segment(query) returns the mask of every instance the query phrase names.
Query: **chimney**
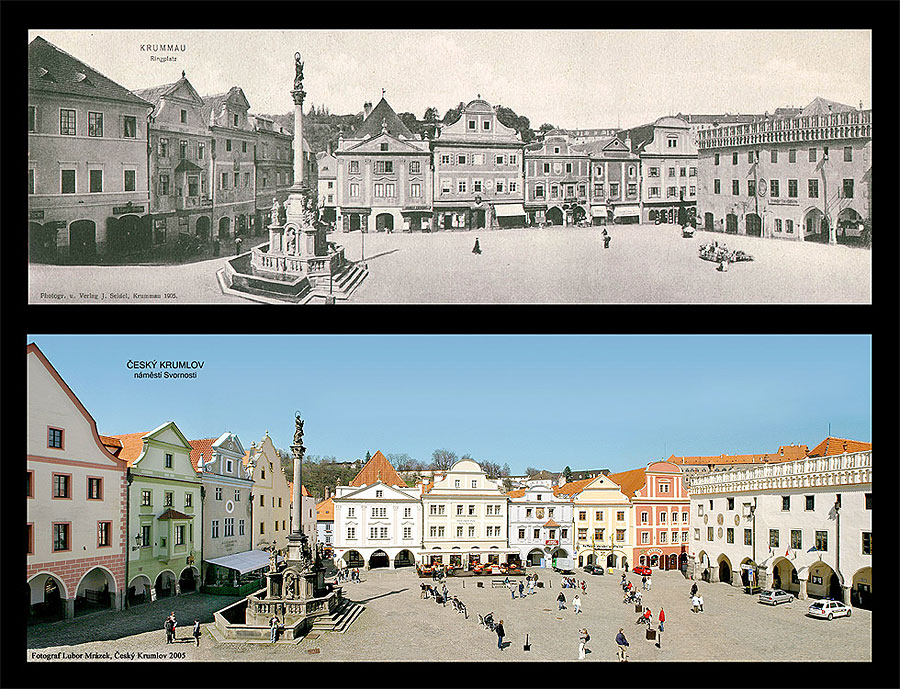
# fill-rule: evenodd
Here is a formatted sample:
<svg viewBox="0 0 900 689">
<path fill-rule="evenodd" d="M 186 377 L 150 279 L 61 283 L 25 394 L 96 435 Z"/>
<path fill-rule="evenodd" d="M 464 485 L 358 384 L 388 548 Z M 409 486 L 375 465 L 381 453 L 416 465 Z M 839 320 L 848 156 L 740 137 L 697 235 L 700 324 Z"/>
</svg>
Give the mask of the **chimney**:
<svg viewBox="0 0 900 689">
<path fill-rule="evenodd" d="M 630 152 L 632 149 L 632 141 L 629 135 L 625 139 L 625 144 L 629 150 Z"/>
<path fill-rule="evenodd" d="M 329 499 L 330 495 L 330 490 L 328 486 L 326 486 L 325 489 L 325 498 L 326 500 Z"/>
<path fill-rule="evenodd" d="M 332 155 L 333 147 L 333 143 L 329 140 L 327 144 L 327 153 L 330 157 Z"/>
<path fill-rule="evenodd" d="M 370 114 L 372 110 L 372 103 L 367 101 L 364 105 L 364 120 L 367 119 Z"/>
</svg>

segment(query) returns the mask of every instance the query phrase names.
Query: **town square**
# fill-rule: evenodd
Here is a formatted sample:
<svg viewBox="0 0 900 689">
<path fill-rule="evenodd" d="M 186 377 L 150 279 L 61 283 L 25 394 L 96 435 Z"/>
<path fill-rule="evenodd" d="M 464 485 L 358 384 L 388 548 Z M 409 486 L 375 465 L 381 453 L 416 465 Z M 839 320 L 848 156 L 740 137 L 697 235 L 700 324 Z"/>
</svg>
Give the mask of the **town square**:
<svg viewBox="0 0 900 689">
<path fill-rule="evenodd" d="M 35 336 L 27 348 L 28 406 L 28 661 L 74 660 L 561 661 L 673 661 L 872 660 L 872 445 L 869 438 L 869 338 L 857 336 L 756 337 L 220 336 L 188 337 Z M 245 365 L 248 352 L 266 350 L 267 362 L 257 371 L 279 370 L 283 385 L 265 398 L 209 398 Z M 774 384 L 807 391 L 800 400 L 775 401 L 761 416 L 771 433 L 741 413 Z M 346 409 L 336 394 L 364 371 L 359 350 L 380 362 L 357 409 Z M 730 378 L 746 395 L 722 394 L 718 380 L 689 382 L 688 372 L 719 369 L 735 355 L 745 362 Z M 820 407 L 821 372 L 840 352 L 839 397 Z M 795 353 L 779 363 L 754 364 L 746 355 L 762 347 Z M 325 357 L 341 367 L 295 367 Z M 551 413 L 537 402 L 546 394 L 560 399 Z M 663 392 L 652 400 L 638 393 L 650 385 Z M 713 423 L 719 439 L 706 440 Z"/>
<path fill-rule="evenodd" d="M 265 77 L 228 57 L 229 74 L 190 54 L 213 40 L 207 32 L 179 32 L 182 42 L 146 45 L 127 31 L 105 33 L 124 53 L 123 61 L 95 54 L 124 84 L 84 61 L 101 36 L 91 32 L 46 32 L 68 49 L 31 30 L 29 50 L 29 299 L 31 303 L 281 304 L 656 303 L 871 303 L 872 118 L 868 31 L 833 32 L 830 40 L 858 58 L 835 61 L 814 32 L 800 32 L 792 39 L 735 32 L 576 32 L 564 35 L 574 43 L 553 57 L 555 64 L 583 63 L 585 84 L 564 84 L 551 76 L 552 67 L 535 65 L 527 78 L 506 62 L 492 78 L 463 70 L 458 86 L 436 76 L 460 67 L 446 56 L 461 48 L 461 37 L 443 32 L 234 32 L 247 46 L 267 46 Z M 659 54 L 680 35 L 711 55 L 738 40 L 753 63 L 718 64 L 714 91 L 700 88 L 703 77 L 673 64 L 631 78 L 655 82 L 670 96 L 667 108 L 640 91 L 627 100 L 600 97 L 611 85 L 596 75 L 584 56 L 615 39 L 624 49 Z M 381 39 L 420 58 L 415 68 L 381 57 L 360 74 L 334 74 L 340 63 L 360 68 L 356 55 Z M 168 82 L 147 83 L 146 53 L 181 53 L 160 68 Z M 756 80 L 755 67 L 767 71 L 772 93 L 746 99 L 743 86 Z M 485 46 L 503 32 L 465 43 L 473 63 L 495 58 Z M 809 61 L 814 77 L 770 56 L 782 54 Z M 549 45 L 563 34 L 550 32 L 531 40 Z M 423 50 L 431 41 L 445 45 L 446 55 Z"/>
</svg>

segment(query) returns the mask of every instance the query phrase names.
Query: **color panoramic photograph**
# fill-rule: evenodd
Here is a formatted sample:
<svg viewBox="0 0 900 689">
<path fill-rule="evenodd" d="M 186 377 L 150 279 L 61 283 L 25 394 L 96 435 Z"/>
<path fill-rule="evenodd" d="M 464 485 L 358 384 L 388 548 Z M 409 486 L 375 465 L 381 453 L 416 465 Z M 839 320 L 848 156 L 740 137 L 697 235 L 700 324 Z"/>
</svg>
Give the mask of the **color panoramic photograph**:
<svg viewBox="0 0 900 689">
<path fill-rule="evenodd" d="M 872 337 L 864 335 L 642 336 L 490 335 L 114 336 L 34 334 L 27 338 L 27 662 L 172 662 L 176 677 L 183 662 L 691 662 L 872 661 Z"/>
</svg>

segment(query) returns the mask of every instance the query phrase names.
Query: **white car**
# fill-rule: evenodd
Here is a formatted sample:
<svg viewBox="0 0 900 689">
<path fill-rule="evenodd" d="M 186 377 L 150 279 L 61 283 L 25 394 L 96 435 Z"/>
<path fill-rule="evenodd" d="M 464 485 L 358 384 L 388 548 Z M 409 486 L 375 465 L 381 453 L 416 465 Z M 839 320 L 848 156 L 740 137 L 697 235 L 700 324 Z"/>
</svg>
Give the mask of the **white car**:
<svg viewBox="0 0 900 689">
<path fill-rule="evenodd" d="M 819 600 L 812 603 L 808 609 L 808 615 L 819 618 L 826 618 L 831 621 L 834 617 L 845 616 L 849 617 L 852 611 L 851 607 L 841 602 L 830 600 Z"/>
</svg>

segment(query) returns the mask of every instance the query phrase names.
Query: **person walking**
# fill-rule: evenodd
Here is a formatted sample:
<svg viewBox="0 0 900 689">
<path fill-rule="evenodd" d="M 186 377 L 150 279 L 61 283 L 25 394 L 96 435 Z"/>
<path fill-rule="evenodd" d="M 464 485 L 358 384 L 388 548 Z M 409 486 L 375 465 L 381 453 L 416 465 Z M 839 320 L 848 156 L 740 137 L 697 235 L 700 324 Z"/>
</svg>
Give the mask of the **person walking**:
<svg viewBox="0 0 900 689">
<path fill-rule="evenodd" d="M 652 582 L 652 575 L 651 575 L 647 577 L 646 585 L 646 589 L 649 591 L 651 590 Z"/>
<path fill-rule="evenodd" d="M 664 609 L 660 607 L 659 618 L 658 616 L 659 624 L 659 633 L 663 632 L 664 628 L 665 616 Z"/>
<path fill-rule="evenodd" d="M 701 614 L 702 613 L 704 612 L 704 603 L 703 596 L 699 594 L 698 599 L 699 610 Z"/>
<path fill-rule="evenodd" d="M 627 648 L 629 644 L 624 634 L 624 630 L 620 628 L 615 640 L 618 647 L 617 656 L 620 662 L 627 662 Z"/>
<path fill-rule="evenodd" d="M 573 603 L 574 611 L 576 615 L 581 613 L 581 601 L 580 596 L 576 593 L 573 599 Z"/>
<path fill-rule="evenodd" d="M 495 629 L 498 636 L 498 649 L 502 651 L 503 649 L 503 638 L 505 635 L 505 631 L 503 625 L 503 620 L 501 619 L 497 625 Z"/>
<path fill-rule="evenodd" d="M 524 598 L 524 583 L 520 580 L 518 583 L 519 596 L 520 598 Z"/>
<path fill-rule="evenodd" d="M 647 578 L 646 576 L 642 576 L 642 588 L 645 590 L 647 590 Z"/>
<path fill-rule="evenodd" d="M 173 643 L 177 641 L 177 636 L 176 631 L 177 623 L 176 616 L 174 611 L 172 611 L 170 616 L 172 621 L 172 639 Z"/>
<path fill-rule="evenodd" d="M 195 619 L 194 624 L 193 631 L 192 633 L 195 638 L 196 642 L 196 646 L 200 646 L 200 641 L 201 633 L 200 624 L 199 620 Z"/>
<path fill-rule="evenodd" d="M 693 597 L 697 595 L 698 589 L 696 582 L 692 585 L 690 592 L 691 597 Z"/>
<path fill-rule="evenodd" d="M 277 616 L 273 616 L 269 621 L 270 629 L 270 642 L 274 644 L 277 640 L 278 626 L 278 621 Z"/>
<path fill-rule="evenodd" d="M 691 609 L 693 613 L 698 613 L 700 605 L 698 596 L 696 594 L 692 596 L 691 603 Z"/>
<path fill-rule="evenodd" d="M 535 580 L 534 578 L 530 578 L 529 583 L 529 595 L 533 595 L 535 592 Z"/>
<path fill-rule="evenodd" d="M 166 618 L 164 623 L 164 627 L 166 634 L 166 643 L 169 644 L 173 643 L 173 624 L 171 616 Z"/>
<path fill-rule="evenodd" d="M 624 572 L 622 573 L 621 586 L 623 587 L 623 591 L 624 589 L 626 584 L 627 578 L 626 579 L 626 575 Z"/>
<path fill-rule="evenodd" d="M 235 249 L 236 255 L 239 255 L 241 251 L 242 239 L 238 236 L 235 240 Z"/>
<path fill-rule="evenodd" d="M 602 233 L 603 237 L 604 249 L 609 249 L 610 237 L 608 234 L 606 229 L 604 229 Z"/>
<path fill-rule="evenodd" d="M 565 609 L 565 605 L 566 599 L 564 594 L 561 590 L 557 598 L 558 604 L 558 609 L 561 610 Z"/>
<path fill-rule="evenodd" d="M 516 598 L 516 587 L 514 583 L 510 582 L 507 587 L 508 587 L 511 593 L 511 597 L 514 601 Z"/>
<path fill-rule="evenodd" d="M 585 659 L 586 650 L 586 643 L 590 640 L 590 636 L 586 628 L 579 629 L 580 636 L 579 641 L 579 659 Z"/>
<path fill-rule="evenodd" d="M 479 242 L 479 239 L 476 237 L 475 243 L 473 249 L 472 248 L 472 253 L 481 255 L 480 254 L 482 253 Z"/>
</svg>

